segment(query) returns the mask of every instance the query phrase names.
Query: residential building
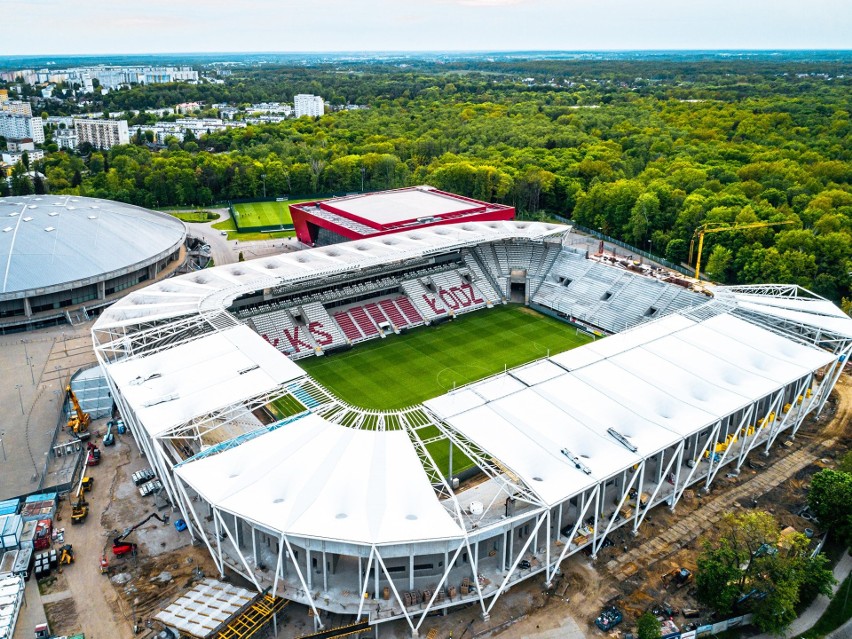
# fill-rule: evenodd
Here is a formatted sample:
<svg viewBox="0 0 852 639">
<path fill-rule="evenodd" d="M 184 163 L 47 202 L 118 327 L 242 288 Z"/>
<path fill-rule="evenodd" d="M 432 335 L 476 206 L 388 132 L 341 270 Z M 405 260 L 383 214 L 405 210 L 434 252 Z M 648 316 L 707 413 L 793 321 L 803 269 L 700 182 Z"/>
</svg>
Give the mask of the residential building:
<svg viewBox="0 0 852 639">
<path fill-rule="evenodd" d="M 67 149 L 72 150 L 77 148 L 78 144 L 78 136 L 74 128 L 66 128 L 64 129 L 59 129 L 54 132 L 53 139 L 60 149 Z"/>
<path fill-rule="evenodd" d="M 0 103 L 0 112 L 5 113 L 9 113 L 17 115 L 22 115 L 32 117 L 32 112 L 30 103 L 27 101 L 10 101 L 8 100 Z"/>
<path fill-rule="evenodd" d="M 93 120 L 75 119 L 74 124 L 78 145 L 87 142 L 100 149 L 109 149 L 114 146 L 128 144 L 130 140 L 127 120 Z"/>
<path fill-rule="evenodd" d="M 322 116 L 324 113 L 324 102 L 322 97 L 309 94 L 298 94 L 294 96 L 295 117 L 309 116 L 311 117 Z"/>
<path fill-rule="evenodd" d="M 0 136 L 11 139 L 31 138 L 36 144 L 40 144 L 45 141 L 42 118 L 40 118 L 0 111 Z"/>
<path fill-rule="evenodd" d="M 0 159 L 3 162 L 13 166 L 22 160 L 24 151 L 17 151 L 13 152 L 9 151 L 10 152 L 4 152 L 0 155 Z M 44 151 L 40 150 L 27 150 L 26 152 L 30 163 L 42 160 L 44 157 Z"/>
<path fill-rule="evenodd" d="M 7 150 L 12 152 L 33 151 L 36 149 L 33 141 L 31 138 L 23 138 L 19 139 L 7 139 Z"/>
</svg>

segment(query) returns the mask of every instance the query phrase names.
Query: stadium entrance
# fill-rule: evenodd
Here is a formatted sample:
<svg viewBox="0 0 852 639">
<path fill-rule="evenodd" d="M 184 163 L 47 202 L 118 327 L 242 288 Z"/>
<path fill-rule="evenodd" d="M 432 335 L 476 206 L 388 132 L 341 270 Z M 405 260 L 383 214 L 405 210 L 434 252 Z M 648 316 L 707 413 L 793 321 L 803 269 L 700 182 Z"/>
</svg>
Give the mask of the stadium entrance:
<svg viewBox="0 0 852 639">
<path fill-rule="evenodd" d="M 527 303 L 527 271 L 524 269 L 512 269 L 510 272 L 510 301 L 523 304 Z"/>
</svg>

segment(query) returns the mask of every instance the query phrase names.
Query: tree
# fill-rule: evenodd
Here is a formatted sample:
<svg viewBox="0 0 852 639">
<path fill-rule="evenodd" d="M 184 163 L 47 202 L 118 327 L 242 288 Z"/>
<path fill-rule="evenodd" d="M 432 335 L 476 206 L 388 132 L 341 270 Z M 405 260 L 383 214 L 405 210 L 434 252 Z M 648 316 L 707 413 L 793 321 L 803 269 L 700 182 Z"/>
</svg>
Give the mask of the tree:
<svg viewBox="0 0 852 639">
<path fill-rule="evenodd" d="M 715 281 L 722 282 L 726 281 L 727 277 L 727 269 L 733 257 L 733 252 L 729 249 L 721 245 L 716 245 L 713 249 L 706 263 L 704 271 L 708 278 Z"/>
<path fill-rule="evenodd" d="M 696 585 L 698 598 L 701 602 L 711 606 L 722 616 L 738 612 L 753 612 L 754 624 L 763 631 L 777 634 L 783 631 L 796 616 L 796 606 L 804 599 L 820 594 L 830 594 L 834 580 L 827 559 L 821 555 L 811 557 L 810 540 L 800 533 L 781 535 L 777 521 L 769 513 L 757 511 L 725 515 L 714 537 L 702 541 L 703 548 L 697 560 Z"/>
<path fill-rule="evenodd" d="M 646 612 L 637 619 L 637 629 L 638 639 L 660 639 L 661 635 L 661 625 L 658 619 L 650 612 Z"/>
<path fill-rule="evenodd" d="M 816 515 L 821 525 L 825 527 L 843 543 L 848 546 L 852 545 L 852 474 L 847 472 L 824 469 L 813 476 L 808 494 L 808 504 Z"/>
<path fill-rule="evenodd" d="M 29 155 L 27 151 L 23 151 L 21 158 L 21 161 L 23 164 L 26 172 L 30 170 L 30 162 Z"/>
<path fill-rule="evenodd" d="M 676 238 L 669 241 L 665 250 L 665 257 L 667 260 L 676 264 L 680 264 L 686 261 L 688 254 L 688 242 L 684 239 Z"/>
</svg>

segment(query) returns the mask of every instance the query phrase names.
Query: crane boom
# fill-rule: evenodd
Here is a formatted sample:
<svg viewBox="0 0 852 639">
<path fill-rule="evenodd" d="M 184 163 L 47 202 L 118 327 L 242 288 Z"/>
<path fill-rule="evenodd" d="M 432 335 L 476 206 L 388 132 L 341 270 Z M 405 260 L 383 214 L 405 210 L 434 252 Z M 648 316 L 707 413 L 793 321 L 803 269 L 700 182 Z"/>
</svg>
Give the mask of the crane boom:
<svg viewBox="0 0 852 639">
<path fill-rule="evenodd" d="M 72 404 L 75 414 L 69 418 L 67 425 L 76 435 L 82 439 L 88 436 L 88 429 L 91 419 L 90 414 L 83 411 L 76 395 L 69 384 L 66 389 Z"/>
<path fill-rule="evenodd" d="M 690 246 L 690 251 L 689 260 L 691 263 L 693 246 L 696 236 L 699 239 L 697 253 L 695 271 L 695 276 L 696 280 L 700 280 L 701 266 L 701 259 L 705 234 L 733 231 L 762 228 L 781 225 L 793 224 L 795 222 L 789 219 L 788 221 L 770 222 L 757 222 L 725 226 L 712 227 L 713 223 L 707 223 L 696 228 Z"/>
</svg>

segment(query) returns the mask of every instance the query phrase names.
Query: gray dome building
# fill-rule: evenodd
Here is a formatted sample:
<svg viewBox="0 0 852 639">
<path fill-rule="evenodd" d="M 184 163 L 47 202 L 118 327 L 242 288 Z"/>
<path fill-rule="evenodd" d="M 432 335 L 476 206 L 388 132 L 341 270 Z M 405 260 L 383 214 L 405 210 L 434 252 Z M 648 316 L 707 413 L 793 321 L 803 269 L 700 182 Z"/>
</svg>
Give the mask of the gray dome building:
<svg viewBox="0 0 852 639">
<path fill-rule="evenodd" d="M 166 276 L 183 261 L 186 230 L 184 223 L 169 215 L 114 201 L 76 196 L 36 195 L 0 198 L 0 334 L 8 333 L 85 320 L 113 302 L 134 286 Z"/>
</svg>

